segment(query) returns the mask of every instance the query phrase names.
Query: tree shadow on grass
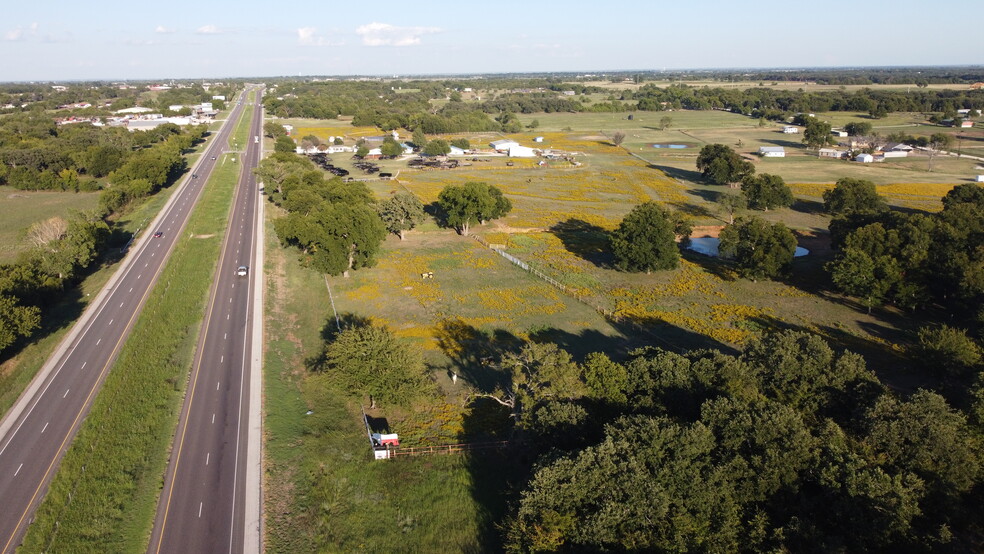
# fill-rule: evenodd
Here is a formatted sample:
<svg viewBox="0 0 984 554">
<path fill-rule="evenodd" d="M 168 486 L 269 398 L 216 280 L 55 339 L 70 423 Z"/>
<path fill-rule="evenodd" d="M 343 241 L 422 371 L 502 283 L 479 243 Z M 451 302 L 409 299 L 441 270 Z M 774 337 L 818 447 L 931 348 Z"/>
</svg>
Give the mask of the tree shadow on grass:
<svg viewBox="0 0 984 554">
<path fill-rule="evenodd" d="M 695 170 L 688 170 L 665 165 L 660 165 L 651 163 L 647 166 L 651 169 L 655 169 L 661 171 L 669 177 L 675 179 L 695 183 L 703 182 L 703 177 L 701 173 Z"/>
<path fill-rule="evenodd" d="M 819 201 L 807 200 L 800 198 L 796 198 L 790 208 L 795 211 L 806 214 L 815 215 L 820 215 L 824 213 L 823 203 Z"/>
<path fill-rule="evenodd" d="M 706 255 L 684 248 L 681 251 L 682 258 L 698 265 L 719 279 L 730 282 L 736 281 L 739 277 L 731 261 L 714 256 Z"/>
<path fill-rule="evenodd" d="M 510 352 L 518 352 L 522 345 L 522 340 L 511 333 L 501 329 L 489 332 L 481 330 L 457 318 L 441 320 L 436 327 L 436 337 L 439 347 L 451 361 L 454 372 L 470 384 L 481 394 L 491 394 L 497 391 L 510 390 L 511 376 L 501 368 L 500 362 L 503 356 Z"/>
<path fill-rule="evenodd" d="M 609 236 L 606 230 L 598 226 L 579 219 L 568 219 L 554 225 L 549 229 L 564 245 L 567 250 L 585 260 L 590 262 L 599 267 L 610 267 L 613 261 L 609 246 Z"/>
<path fill-rule="evenodd" d="M 715 203 L 719 201 L 722 196 L 728 191 L 732 191 L 735 189 L 730 189 L 723 187 L 720 190 L 716 190 L 693 188 L 687 190 L 688 193 L 698 197 L 706 201 Z"/>
<path fill-rule="evenodd" d="M 425 205 L 423 207 L 425 214 L 431 216 L 439 227 L 447 227 L 447 214 L 441 207 L 439 203 L 435 201 Z"/>
</svg>

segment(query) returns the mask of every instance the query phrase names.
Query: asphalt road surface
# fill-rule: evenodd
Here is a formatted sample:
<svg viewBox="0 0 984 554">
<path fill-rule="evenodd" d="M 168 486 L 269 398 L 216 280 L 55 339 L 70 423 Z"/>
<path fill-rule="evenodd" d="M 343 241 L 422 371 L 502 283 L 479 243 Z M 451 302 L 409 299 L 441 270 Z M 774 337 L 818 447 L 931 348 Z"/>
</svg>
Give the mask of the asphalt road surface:
<svg viewBox="0 0 984 554">
<path fill-rule="evenodd" d="M 244 106 L 236 105 L 219 132 L 212 136 L 204 153 L 153 223 L 133 245 L 121 267 L 88 308 L 25 392 L 0 423 L 0 553 L 12 552 L 21 542 L 35 510 L 43 497 L 64 453 L 73 439 L 143 306 L 190 214 L 215 163 L 212 158 L 221 154 Z"/>
<path fill-rule="evenodd" d="M 182 553 L 197 552 L 219 553 L 246 552 L 245 533 L 260 530 L 247 528 L 245 510 L 247 499 L 257 497 L 247 493 L 246 478 L 247 441 L 253 320 L 254 313 L 253 294 L 260 268 L 252 266 L 257 246 L 257 209 L 260 198 L 253 170 L 259 161 L 261 145 L 251 137 L 262 136 L 262 110 L 251 107 L 254 111 L 249 139 L 242 157 L 243 169 L 198 346 L 186 397 L 174 442 L 148 552 Z M 248 267 L 245 275 L 238 269 L 242 266 Z"/>
</svg>

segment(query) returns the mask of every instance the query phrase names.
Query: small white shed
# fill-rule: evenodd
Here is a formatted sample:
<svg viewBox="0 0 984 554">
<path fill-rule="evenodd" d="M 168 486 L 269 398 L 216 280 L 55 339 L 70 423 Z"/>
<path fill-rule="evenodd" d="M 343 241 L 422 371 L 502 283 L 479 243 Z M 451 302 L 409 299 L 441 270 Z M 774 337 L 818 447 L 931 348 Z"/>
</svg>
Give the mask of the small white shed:
<svg viewBox="0 0 984 554">
<path fill-rule="evenodd" d="M 976 182 L 984 182 L 984 175 L 977 175 L 976 178 Z"/>
<path fill-rule="evenodd" d="M 856 156 L 855 161 L 862 163 L 873 163 L 874 159 L 873 155 L 865 153 L 864 154 L 860 154 Z"/>
<path fill-rule="evenodd" d="M 764 157 L 785 157 L 785 152 L 784 147 L 759 147 L 759 154 Z"/>
<path fill-rule="evenodd" d="M 799 132 L 799 127 L 793 126 L 784 126 L 782 130 L 783 133 L 788 134 L 798 134 Z"/>
</svg>

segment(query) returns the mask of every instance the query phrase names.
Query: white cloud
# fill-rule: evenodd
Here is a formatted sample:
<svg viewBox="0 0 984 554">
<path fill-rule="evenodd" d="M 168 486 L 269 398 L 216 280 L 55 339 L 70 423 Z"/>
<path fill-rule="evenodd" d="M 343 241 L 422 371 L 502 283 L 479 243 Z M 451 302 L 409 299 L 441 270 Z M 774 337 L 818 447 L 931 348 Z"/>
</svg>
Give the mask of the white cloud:
<svg viewBox="0 0 984 554">
<path fill-rule="evenodd" d="M 155 28 L 154 32 L 156 33 L 165 34 L 170 34 L 175 32 L 175 28 L 169 28 L 162 25 L 157 25 Z"/>
<path fill-rule="evenodd" d="M 8 31 L 4 33 L 4 41 L 19 41 L 32 39 L 37 37 L 38 23 L 34 22 L 27 27 L 19 26 L 16 28 Z"/>
<path fill-rule="evenodd" d="M 210 24 L 199 27 L 196 31 L 199 34 L 221 34 L 222 31 L 215 25 Z"/>
<path fill-rule="evenodd" d="M 420 44 L 422 35 L 440 32 L 441 28 L 431 27 L 400 27 L 384 23 L 372 22 L 372 23 L 358 27 L 355 32 L 362 37 L 363 44 L 370 46 L 410 46 Z"/>
<path fill-rule="evenodd" d="M 338 46 L 344 43 L 341 42 L 332 42 L 327 38 L 318 34 L 316 28 L 312 27 L 297 28 L 298 44 L 305 46 Z"/>
</svg>

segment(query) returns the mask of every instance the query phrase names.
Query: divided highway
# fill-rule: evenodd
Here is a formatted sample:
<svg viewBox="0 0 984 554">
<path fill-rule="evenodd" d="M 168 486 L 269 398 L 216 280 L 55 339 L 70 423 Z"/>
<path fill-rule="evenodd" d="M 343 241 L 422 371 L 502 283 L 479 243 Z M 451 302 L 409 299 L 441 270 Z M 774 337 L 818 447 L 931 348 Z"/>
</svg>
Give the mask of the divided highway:
<svg viewBox="0 0 984 554">
<path fill-rule="evenodd" d="M 213 159 L 222 153 L 244 107 L 236 105 L 219 132 L 209 139 L 209 145 L 190 173 L 198 173 L 198 178 L 187 177 L 140 239 L 136 241 L 123 264 L 88 308 L 15 405 L 0 422 L 0 554 L 12 552 L 22 541 L 35 509 L 42 499 L 63 455 L 72 441 L 143 306 L 190 214 L 215 163 Z M 152 237 L 157 230 L 162 236 Z"/>
<path fill-rule="evenodd" d="M 256 262 L 259 192 L 252 170 L 259 163 L 261 144 L 251 138 L 242 157 L 243 170 L 200 338 L 184 405 L 174 441 L 149 548 L 150 553 L 223 552 L 259 552 L 259 468 L 258 447 L 261 440 L 259 433 L 259 340 L 253 340 L 253 321 L 262 312 L 257 293 L 261 264 Z M 262 110 L 255 106 L 250 132 L 251 137 L 262 136 Z M 251 405 L 255 424 L 249 425 Z M 247 483 L 247 474 L 256 478 Z"/>
</svg>

